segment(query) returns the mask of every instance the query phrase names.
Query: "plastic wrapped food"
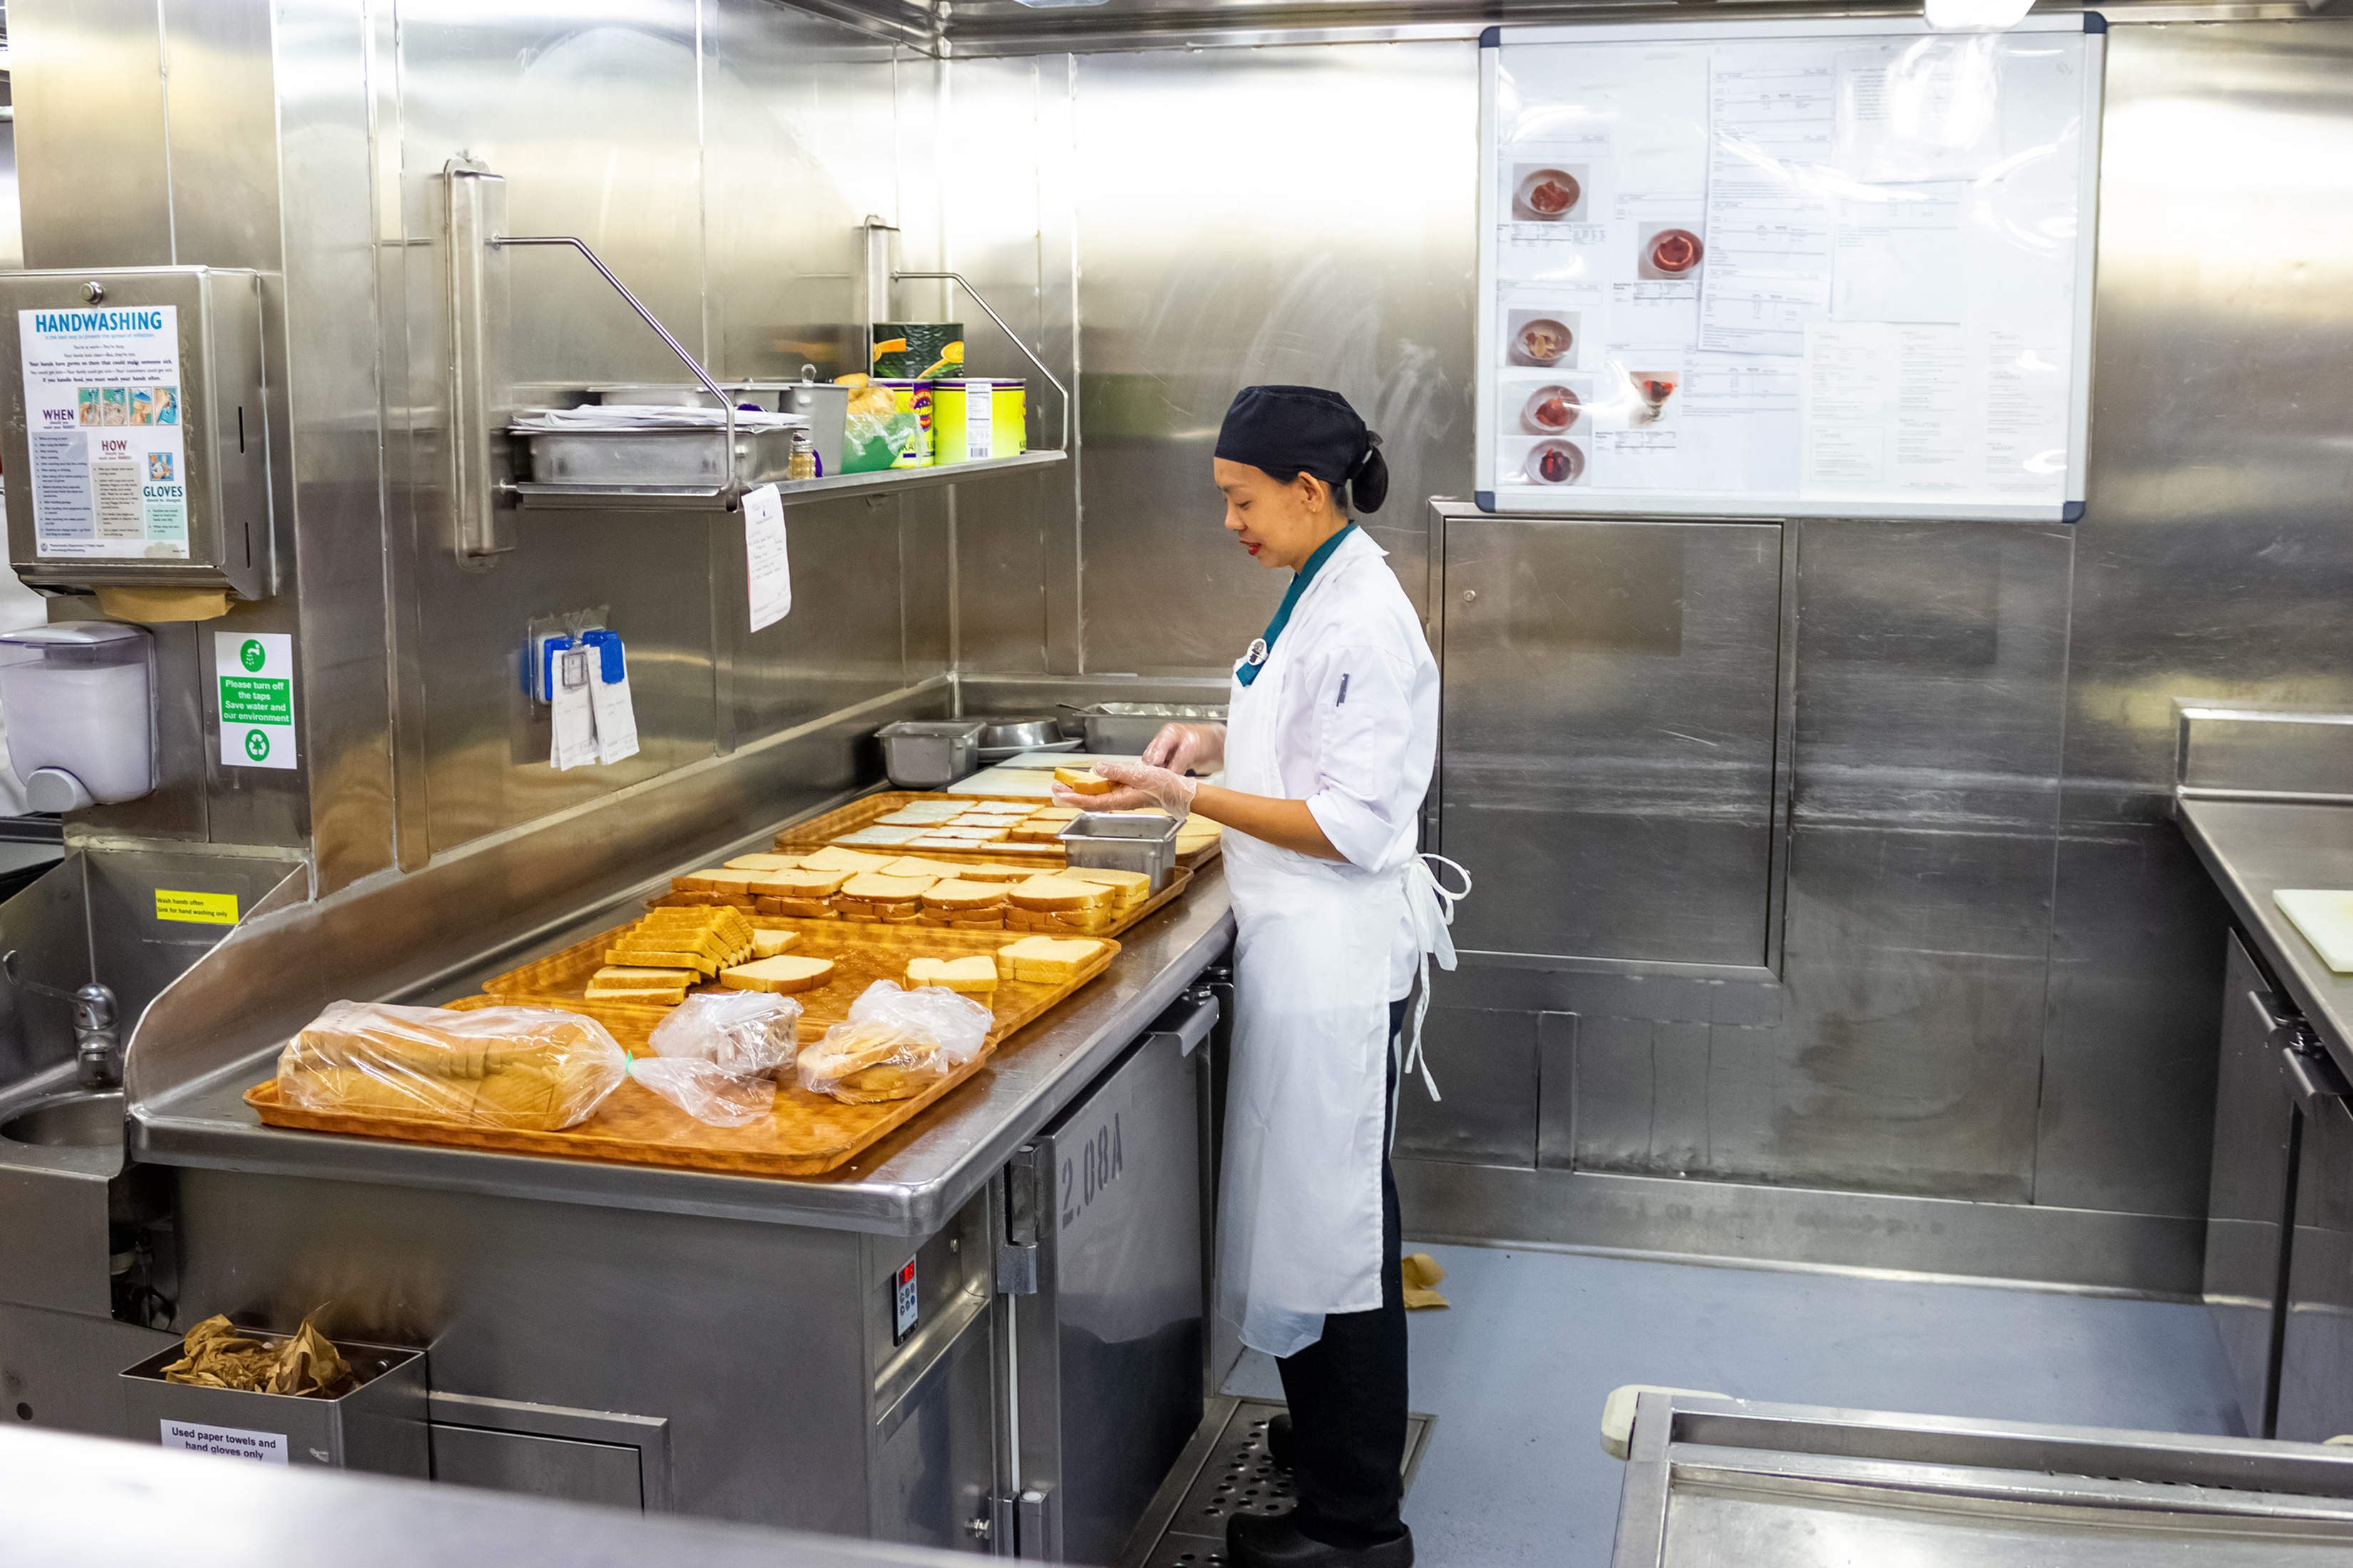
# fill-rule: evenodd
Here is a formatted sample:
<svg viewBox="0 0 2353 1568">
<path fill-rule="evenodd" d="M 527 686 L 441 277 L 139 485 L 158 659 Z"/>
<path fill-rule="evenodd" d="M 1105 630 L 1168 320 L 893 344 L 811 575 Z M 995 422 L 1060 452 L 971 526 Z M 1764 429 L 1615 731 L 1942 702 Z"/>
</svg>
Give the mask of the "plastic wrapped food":
<svg viewBox="0 0 2353 1568">
<path fill-rule="evenodd" d="M 316 1111 L 441 1121 L 478 1127 L 541 1131 L 570 1127 L 586 1119 L 627 1074 L 627 1056 L 605 1027 L 587 1016 L 552 1008 L 511 1005 L 459 1010 L 340 1001 L 330 1005 L 284 1048 L 278 1068 L 279 1092 L 284 1103 Z"/>
<path fill-rule="evenodd" d="M 723 1127 L 741 1127 L 766 1119 L 773 1111 L 776 1084 L 768 1072 L 733 1072 L 710 1060 L 693 1057 L 659 1056 L 635 1058 L 628 1065 L 629 1076 L 652 1092 L 703 1123 Z"/>
<path fill-rule="evenodd" d="M 732 1075 L 772 1075 L 794 1059 L 798 1048 L 797 1026 L 804 1008 L 797 997 L 753 990 L 691 994 L 651 1030 L 651 1049 L 661 1058 L 702 1059 Z"/>
<path fill-rule="evenodd" d="M 798 1056 L 798 1082 L 805 1090 L 828 1094 L 848 1103 L 869 1103 L 912 1097 L 972 1061 L 982 1051 L 993 1016 L 991 1010 L 944 988 L 931 986 L 905 992 L 890 981 L 877 981 L 851 1005 L 847 1022 L 830 1027 L 820 1040 L 803 1049 Z"/>
</svg>

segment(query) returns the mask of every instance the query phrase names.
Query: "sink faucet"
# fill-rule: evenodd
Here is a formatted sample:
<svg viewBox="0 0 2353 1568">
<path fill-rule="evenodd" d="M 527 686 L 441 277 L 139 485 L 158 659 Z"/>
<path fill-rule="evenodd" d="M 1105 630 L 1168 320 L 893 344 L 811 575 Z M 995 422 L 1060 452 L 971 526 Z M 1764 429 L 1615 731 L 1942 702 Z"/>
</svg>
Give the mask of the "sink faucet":
<svg viewBox="0 0 2353 1568">
<path fill-rule="evenodd" d="M 71 1005 L 77 1064 L 77 1081 L 87 1089 L 104 1089 L 118 1087 L 121 1081 L 121 1046 L 117 1026 L 119 1004 L 111 988 L 94 981 L 69 992 L 19 977 L 15 971 L 16 950 L 0 954 L 0 972 L 15 986 L 69 1002 Z"/>
</svg>

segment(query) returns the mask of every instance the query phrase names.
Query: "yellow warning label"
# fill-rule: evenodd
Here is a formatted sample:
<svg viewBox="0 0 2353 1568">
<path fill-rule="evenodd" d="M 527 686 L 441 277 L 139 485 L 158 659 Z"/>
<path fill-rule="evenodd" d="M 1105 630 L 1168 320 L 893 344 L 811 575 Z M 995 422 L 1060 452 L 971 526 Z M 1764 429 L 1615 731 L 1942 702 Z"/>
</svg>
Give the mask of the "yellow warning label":
<svg viewBox="0 0 2353 1568">
<path fill-rule="evenodd" d="M 236 925 L 239 918 L 238 900 L 235 894 L 159 889 L 155 892 L 155 918 L 160 921 L 227 925 Z"/>
</svg>

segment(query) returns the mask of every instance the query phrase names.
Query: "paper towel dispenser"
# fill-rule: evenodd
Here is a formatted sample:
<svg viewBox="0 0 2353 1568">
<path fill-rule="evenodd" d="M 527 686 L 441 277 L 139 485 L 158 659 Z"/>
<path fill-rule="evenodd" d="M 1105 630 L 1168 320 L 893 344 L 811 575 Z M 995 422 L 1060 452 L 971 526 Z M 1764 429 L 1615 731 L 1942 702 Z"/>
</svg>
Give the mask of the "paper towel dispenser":
<svg viewBox="0 0 2353 1568">
<path fill-rule="evenodd" d="M 259 275 L 252 270 L 164 267 L 0 274 L 0 410 L 5 410 L 5 471 L 11 564 L 27 584 L 57 591 L 107 584 L 226 590 L 248 600 L 271 593 L 271 530 Z"/>
</svg>

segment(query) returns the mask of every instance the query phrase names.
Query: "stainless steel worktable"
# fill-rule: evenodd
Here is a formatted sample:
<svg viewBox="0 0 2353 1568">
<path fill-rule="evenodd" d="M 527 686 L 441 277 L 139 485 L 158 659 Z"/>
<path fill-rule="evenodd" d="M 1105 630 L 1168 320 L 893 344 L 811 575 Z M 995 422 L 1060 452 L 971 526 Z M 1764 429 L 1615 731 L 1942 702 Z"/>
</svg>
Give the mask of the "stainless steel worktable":
<svg viewBox="0 0 2353 1568">
<path fill-rule="evenodd" d="M 1211 858 L 1181 899 L 1119 937 L 1123 949 L 1107 973 L 1009 1040 L 985 1068 L 958 1090 L 836 1173 L 812 1179 L 775 1179 L 441 1148 L 264 1127 L 241 1095 L 270 1074 L 275 1047 L 138 1108 L 132 1128 L 132 1148 L 142 1162 L 259 1173 L 318 1177 L 907 1236 L 927 1235 L 944 1224 L 1021 1143 L 1032 1136 L 1224 951 L 1235 930 L 1220 858 Z M 542 946 L 551 952 L 612 923 L 604 914 L 550 937 Z M 445 990 L 451 996 L 477 990 L 480 973 Z"/>
<path fill-rule="evenodd" d="M 2179 803 L 2182 830 L 2241 922 L 2342 1070 L 2353 1078 L 2353 977 L 2334 973 L 2276 906 L 2272 894 L 2280 888 L 2353 888 L 2353 806 L 2189 798 Z"/>
</svg>

